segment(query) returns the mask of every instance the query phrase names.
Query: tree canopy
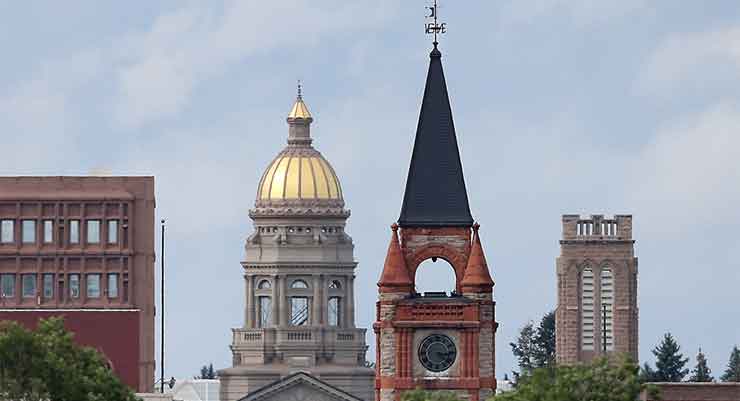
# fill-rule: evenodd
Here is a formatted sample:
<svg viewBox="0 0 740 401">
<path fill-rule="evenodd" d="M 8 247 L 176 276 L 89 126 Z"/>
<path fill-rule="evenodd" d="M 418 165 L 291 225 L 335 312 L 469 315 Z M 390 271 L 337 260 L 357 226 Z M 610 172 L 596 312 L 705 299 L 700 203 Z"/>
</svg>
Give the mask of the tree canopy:
<svg viewBox="0 0 740 401">
<path fill-rule="evenodd" d="M 203 365 L 200 370 L 200 375 L 195 378 L 202 379 L 216 379 L 217 377 L 212 363 L 208 365 Z"/>
<path fill-rule="evenodd" d="M 131 390 L 118 379 L 108 366 L 104 358 L 95 349 L 77 346 L 73 341 L 73 335 L 64 328 L 63 320 L 58 317 L 39 321 L 38 328 L 31 332 L 15 322 L 4 321 L 0 323 L 0 401 L 20 400 L 29 401 L 135 401 L 138 399 Z"/>
<path fill-rule="evenodd" d="M 666 333 L 661 343 L 652 350 L 656 358 L 656 368 L 654 371 L 646 362 L 640 375 L 645 381 L 666 382 L 680 382 L 688 374 L 689 370 L 685 368 L 689 358 L 684 357 L 680 351 L 680 347 L 676 341 L 670 333 Z"/>
<path fill-rule="evenodd" d="M 701 351 L 700 348 L 696 358 L 697 362 L 688 381 L 693 382 L 711 382 L 715 380 L 711 375 L 711 370 L 708 366 L 707 360 L 705 356 Z"/>
<path fill-rule="evenodd" d="M 516 389 L 510 392 L 497 395 L 494 401 L 564 401 L 579 400 L 602 401 L 630 401 L 638 399 L 640 392 L 646 387 L 652 394 L 657 390 L 652 386 L 641 384 L 638 375 L 639 366 L 626 359 L 617 364 L 610 363 L 607 359 L 599 359 L 590 364 L 567 366 L 556 366 L 534 369 L 529 376 L 523 376 Z"/>
<path fill-rule="evenodd" d="M 517 359 L 519 368 L 521 374 L 526 375 L 535 369 L 554 365 L 555 361 L 555 313 L 552 311 L 543 316 L 538 326 L 535 328 L 532 322 L 526 324 L 520 331 L 520 333 L 515 343 L 510 343 L 511 348 L 514 355 Z"/>
<path fill-rule="evenodd" d="M 731 352 L 730 356 L 726 370 L 722 376 L 721 375 L 721 380 L 725 382 L 740 382 L 740 350 L 736 345 Z"/>
</svg>

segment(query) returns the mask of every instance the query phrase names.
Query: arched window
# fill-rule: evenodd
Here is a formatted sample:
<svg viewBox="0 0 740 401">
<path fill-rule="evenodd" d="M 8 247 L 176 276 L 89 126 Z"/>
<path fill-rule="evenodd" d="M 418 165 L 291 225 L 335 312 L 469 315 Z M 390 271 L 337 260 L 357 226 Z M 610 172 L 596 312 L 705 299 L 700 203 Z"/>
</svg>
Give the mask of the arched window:
<svg viewBox="0 0 740 401">
<path fill-rule="evenodd" d="M 582 286 L 581 301 L 582 317 L 581 315 L 582 325 L 581 329 L 582 337 L 582 350 L 593 351 L 594 349 L 594 275 L 592 270 L 590 267 L 586 267 L 582 272 Z"/>
<path fill-rule="evenodd" d="M 417 268 L 415 275 L 415 282 L 416 292 L 422 294 L 426 292 L 451 292 L 455 290 L 456 286 L 456 278 L 454 268 L 446 260 L 439 258 L 434 258 L 423 261 Z"/>
<path fill-rule="evenodd" d="M 301 280 L 296 280 L 291 283 L 291 288 L 298 289 L 306 289 L 308 288 L 308 284 L 305 281 Z"/>
<path fill-rule="evenodd" d="M 601 272 L 600 293 L 602 325 L 601 330 L 602 338 L 602 342 L 601 346 L 606 348 L 606 351 L 613 351 L 614 347 L 613 328 L 613 315 L 614 293 L 614 287 L 612 270 L 608 267 L 604 267 Z"/>
<path fill-rule="evenodd" d="M 341 282 L 338 280 L 331 280 L 329 284 L 329 288 L 332 289 L 341 289 Z"/>
<path fill-rule="evenodd" d="M 271 311 L 272 305 L 270 296 L 259 296 L 258 299 L 258 306 L 259 306 L 257 327 L 261 328 L 268 327 L 271 322 Z"/>
<path fill-rule="evenodd" d="M 340 320 L 341 318 L 340 310 L 341 306 L 341 299 L 338 297 L 330 297 L 328 301 L 328 322 L 329 326 L 339 326 L 341 322 Z"/>
<path fill-rule="evenodd" d="M 271 288 L 271 284 L 270 281 L 266 280 L 261 280 L 258 285 L 258 289 L 269 289 Z"/>
</svg>

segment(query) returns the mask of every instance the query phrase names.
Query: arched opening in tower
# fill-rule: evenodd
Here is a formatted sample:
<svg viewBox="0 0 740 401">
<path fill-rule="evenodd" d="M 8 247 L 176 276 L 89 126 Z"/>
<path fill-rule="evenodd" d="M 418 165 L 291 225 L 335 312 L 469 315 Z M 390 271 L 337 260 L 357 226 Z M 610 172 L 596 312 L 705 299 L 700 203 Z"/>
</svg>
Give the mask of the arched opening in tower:
<svg viewBox="0 0 740 401">
<path fill-rule="evenodd" d="M 423 295 L 425 293 L 439 293 L 443 292 L 449 295 L 456 287 L 456 279 L 455 272 L 451 264 L 442 258 L 430 258 L 422 262 L 416 270 L 415 279 L 415 288 L 416 292 Z"/>
</svg>

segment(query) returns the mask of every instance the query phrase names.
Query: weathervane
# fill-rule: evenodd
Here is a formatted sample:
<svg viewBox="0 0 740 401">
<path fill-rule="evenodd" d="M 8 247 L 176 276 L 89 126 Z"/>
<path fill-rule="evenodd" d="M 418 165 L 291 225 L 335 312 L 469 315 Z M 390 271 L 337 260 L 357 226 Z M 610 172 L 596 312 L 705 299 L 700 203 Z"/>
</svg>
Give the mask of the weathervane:
<svg viewBox="0 0 740 401">
<path fill-rule="evenodd" d="M 438 23 L 438 7 L 437 0 L 434 0 L 432 6 L 425 7 L 430 11 L 430 14 L 426 16 L 428 20 L 429 19 L 433 19 L 433 22 L 429 22 L 425 24 L 425 34 L 434 34 L 434 41 L 433 43 L 435 47 L 438 45 L 438 34 L 446 34 L 446 23 Z"/>
</svg>

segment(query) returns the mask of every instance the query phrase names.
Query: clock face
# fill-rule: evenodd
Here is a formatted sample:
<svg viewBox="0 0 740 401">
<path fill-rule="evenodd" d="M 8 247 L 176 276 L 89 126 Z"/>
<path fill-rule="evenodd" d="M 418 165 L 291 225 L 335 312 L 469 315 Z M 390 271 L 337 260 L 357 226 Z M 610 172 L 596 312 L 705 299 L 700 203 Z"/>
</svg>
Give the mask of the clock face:
<svg viewBox="0 0 740 401">
<path fill-rule="evenodd" d="M 439 334 L 433 334 L 423 339 L 419 347 L 418 353 L 419 359 L 423 366 L 428 370 L 434 372 L 441 372 L 447 370 L 455 362 L 457 353 L 455 345 L 451 338 L 445 335 Z"/>
</svg>

